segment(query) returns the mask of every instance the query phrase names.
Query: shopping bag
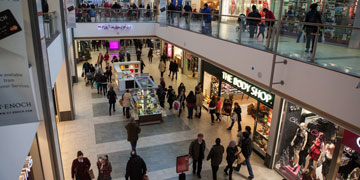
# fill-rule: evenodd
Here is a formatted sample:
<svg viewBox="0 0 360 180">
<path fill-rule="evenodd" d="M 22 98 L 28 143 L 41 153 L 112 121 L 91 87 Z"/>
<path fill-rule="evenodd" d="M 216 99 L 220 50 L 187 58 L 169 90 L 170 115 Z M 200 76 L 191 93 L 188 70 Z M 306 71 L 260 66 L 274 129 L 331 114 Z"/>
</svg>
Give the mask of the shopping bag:
<svg viewBox="0 0 360 180">
<path fill-rule="evenodd" d="M 241 148 L 237 148 L 240 149 L 238 154 L 237 157 L 236 162 L 235 160 L 236 164 L 236 165 L 241 164 L 245 161 L 245 158 L 242 152 L 241 153 Z"/>
<path fill-rule="evenodd" d="M 84 77 L 85 73 L 83 72 L 82 71 L 81 77 Z"/>
<path fill-rule="evenodd" d="M 176 101 L 173 102 L 173 106 L 174 110 L 178 111 L 180 108 L 180 102 L 176 100 Z"/>
<path fill-rule="evenodd" d="M 98 84 L 95 80 L 94 83 L 94 84 L 96 88 L 98 88 Z"/>
<path fill-rule="evenodd" d="M 120 106 L 123 106 L 123 99 L 120 99 L 119 104 L 120 102 Z"/>
<path fill-rule="evenodd" d="M 92 169 L 89 170 L 89 175 L 91 179 L 95 179 L 95 177 L 94 173 Z"/>
</svg>

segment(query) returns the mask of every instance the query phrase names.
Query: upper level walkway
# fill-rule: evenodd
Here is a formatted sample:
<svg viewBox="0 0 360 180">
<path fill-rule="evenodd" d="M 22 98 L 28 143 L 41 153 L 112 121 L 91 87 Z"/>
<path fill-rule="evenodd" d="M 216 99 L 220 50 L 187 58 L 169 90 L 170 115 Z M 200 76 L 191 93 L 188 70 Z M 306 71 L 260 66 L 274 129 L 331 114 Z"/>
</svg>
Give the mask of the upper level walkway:
<svg viewBox="0 0 360 180">
<path fill-rule="evenodd" d="M 359 77 L 360 75 L 360 52 L 359 48 L 360 44 L 360 27 L 318 24 L 284 20 L 279 20 L 261 19 L 264 26 L 259 25 L 254 28 L 255 33 L 254 38 L 250 38 L 250 33 L 251 27 L 248 22 L 252 20 L 260 20 L 255 18 L 242 17 L 242 23 L 238 23 L 238 16 L 233 16 L 212 14 L 211 23 L 204 23 L 204 16 L 209 16 L 209 14 L 199 13 L 184 13 L 177 11 L 167 11 L 167 25 L 204 34 L 216 38 L 259 49 L 279 55 L 307 62 Z M 78 9 L 77 22 L 105 22 L 109 23 L 130 22 L 147 22 L 160 23 L 160 17 L 158 11 L 151 9 L 124 9 L 94 8 L 92 13 L 88 13 L 89 9 Z M 303 27 L 311 25 L 318 28 L 318 32 L 307 36 Z M 311 49 L 306 50 L 306 43 L 309 43 Z M 313 46 L 311 48 L 311 41 L 310 37 L 314 39 Z M 265 24 L 275 24 L 271 28 Z M 264 36 L 261 35 L 260 31 L 264 31 Z M 338 35 L 340 31 L 342 36 Z"/>
</svg>

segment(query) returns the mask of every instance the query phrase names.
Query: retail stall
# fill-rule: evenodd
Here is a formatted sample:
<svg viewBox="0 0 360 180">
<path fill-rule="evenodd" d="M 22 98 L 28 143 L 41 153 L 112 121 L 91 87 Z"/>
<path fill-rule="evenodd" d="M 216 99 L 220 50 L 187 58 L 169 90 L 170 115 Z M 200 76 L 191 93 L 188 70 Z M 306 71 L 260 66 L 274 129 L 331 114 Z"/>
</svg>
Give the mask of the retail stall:
<svg viewBox="0 0 360 180">
<path fill-rule="evenodd" d="M 186 77 L 194 78 L 198 78 L 198 71 L 199 57 L 196 56 L 186 51 L 185 50 L 185 55 L 184 62 L 183 73 L 188 76 Z"/>
<path fill-rule="evenodd" d="M 226 118 L 230 119 L 231 112 L 235 103 L 239 104 L 242 110 L 242 130 L 246 126 L 250 126 L 253 130 L 253 138 L 254 144 L 253 148 L 263 157 L 265 157 L 267 152 L 269 137 L 271 130 L 271 124 L 272 120 L 275 95 L 235 75 L 205 61 L 202 61 L 202 76 L 203 92 L 205 99 L 203 104 L 205 108 L 208 108 L 212 96 L 218 97 L 222 103 L 222 107 L 221 114 Z"/>
<path fill-rule="evenodd" d="M 115 82 L 119 88 L 120 91 L 124 91 L 127 89 L 131 89 L 136 87 L 135 77 L 138 76 L 140 76 L 140 62 L 138 61 L 133 61 L 129 62 L 114 62 L 113 64 L 113 68 L 115 72 L 114 74 Z"/>
<path fill-rule="evenodd" d="M 141 77 L 134 77 L 135 81 L 138 88 L 133 90 L 132 95 L 132 105 L 134 108 L 131 113 L 131 116 L 135 118 L 139 125 L 144 125 L 157 123 L 161 123 L 163 122 L 162 117 L 166 116 L 166 113 L 164 109 L 160 106 L 158 101 L 156 97 L 156 92 L 157 86 L 152 79 L 148 76 L 143 76 Z"/>
</svg>

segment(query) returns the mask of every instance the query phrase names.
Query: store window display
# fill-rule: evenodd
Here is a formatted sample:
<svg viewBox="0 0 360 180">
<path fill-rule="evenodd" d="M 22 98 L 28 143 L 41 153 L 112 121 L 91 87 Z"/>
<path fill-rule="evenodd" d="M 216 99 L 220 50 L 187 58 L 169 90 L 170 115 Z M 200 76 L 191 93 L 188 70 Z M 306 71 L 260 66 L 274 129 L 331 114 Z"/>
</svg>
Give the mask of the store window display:
<svg viewBox="0 0 360 180">
<path fill-rule="evenodd" d="M 276 159 L 275 169 L 285 177 L 292 180 L 299 180 L 306 177 L 312 177 L 316 179 L 323 180 L 327 179 L 331 162 L 335 146 L 335 139 L 338 129 L 338 127 L 332 123 L 321 117 L 286 100 L 283 110 L 283 117 L 280 130 L 280 139 L 278 147 L 278 155 Z"/>
</svg>

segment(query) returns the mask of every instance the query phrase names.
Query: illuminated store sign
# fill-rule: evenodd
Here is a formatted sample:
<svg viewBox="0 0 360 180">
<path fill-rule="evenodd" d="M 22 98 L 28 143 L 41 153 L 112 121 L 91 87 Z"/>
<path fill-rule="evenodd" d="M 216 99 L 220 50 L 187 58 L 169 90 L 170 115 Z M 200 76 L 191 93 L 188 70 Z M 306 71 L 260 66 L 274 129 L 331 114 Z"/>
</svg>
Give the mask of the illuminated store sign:
<svg viewBox="0 0 360 180">
<path fill-rule="evenodd" d="M 21 172 L 20 175 L 19 180 L 27 180 L 29 176 L 29 174 L 31 170 L 32 164 L 33 166 L 33 161 L 31 156 L 28 156 L 26 159 L 24 167 Z"/>
<path fill-rule="evenodd" d="M 98 30 L 104 30 L 119 31 L 129 30 L 133 29 L 133 25 L 129 24 L 99 24 L 101 25 L 97 25 Z"/>
<path fill-rule="evenodd" d="M 272 108 L 273 106 L 274 98 L 274 94 L 272 94 L 246 81 L 227 72 L 223 71 L 222 72 L 222 79 L 237 88 L 241 90 L 246 94 L 258 100 L 264 104 Z"/>
<path fill-rule="evenodd" d="M 360 152 L 360 136 L 345 129 L 344 132 L 343 139 L 343 143 L 344 145 L 349 147 L 358 152 Z"/>
</svg>

